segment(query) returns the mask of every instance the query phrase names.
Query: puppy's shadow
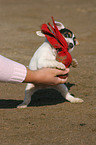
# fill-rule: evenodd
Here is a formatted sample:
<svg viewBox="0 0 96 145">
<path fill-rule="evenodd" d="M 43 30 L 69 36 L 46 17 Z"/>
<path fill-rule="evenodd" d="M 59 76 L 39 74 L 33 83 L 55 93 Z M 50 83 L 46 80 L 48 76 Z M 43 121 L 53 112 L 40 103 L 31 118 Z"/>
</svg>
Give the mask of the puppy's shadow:
<svg viewBox="0 0 96 145">
<path fill-rule="evenodd" d="M 42 89 L 44 90 L 39 90 L 35 93 L 34 94 L 32 97 L 31 101 L 29 105 L 30 106 L 41 106 L 54 105 L 65 102 L 66 101 L 57 90 L 51 89 Z"/>
<path fill-rule="evenodd" d="M 56 91 L 58 90 L 50 89 L 42 89 L 44 90 L 39 90 L 35 93 L 34 94 L 32 97 L 31 101 L 29 105 L 30 106 L 43 106 L 50 105 L 54 105 L 66 102 L 69 102 L 64 98 L 63 97 L 60 93 L 61 92 Z M 71 87 L 75 85 L 75 84 L 66 83 L 66 86 L 68 87 L 69 91 Z"/>
<path fill-rule="evenodd" d="M 43 106 L 54 105 L 62 103 L 67 102 L 67 100 L 63 98 L 61 94 L 57 90 L 51 89 L 41 89 L 43 90 L 39 90 L 35 93 L 33 95 L 31 99 L 31 101 L 29 105 L 28 105 L 29 107 L 32 106 L 30 107 L 34 106 L 32 107 L 37 106 Z M 11 99 L 5 100 L 6 99 L 1 99 L 0 102 L 0 109 L 8 108 L 12 109 L 10 108 L 16 108 L 17 106 L 18 105 L 22 103 L 24 101 L 22 100 L 15 100 Z M 70 90 L 70 89 L 74 84 L 66 83 L 68 84 L 66 84 L 69 90 Z"/>
</svg>

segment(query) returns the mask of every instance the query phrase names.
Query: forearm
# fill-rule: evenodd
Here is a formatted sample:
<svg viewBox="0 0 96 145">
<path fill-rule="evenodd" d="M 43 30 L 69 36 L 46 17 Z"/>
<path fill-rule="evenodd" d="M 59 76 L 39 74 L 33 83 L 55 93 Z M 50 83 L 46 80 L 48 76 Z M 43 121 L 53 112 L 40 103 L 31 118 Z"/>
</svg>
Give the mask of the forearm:
<svg viewBox="0 0 96 145">
<path fill-rule="evenodd" d="M 0 55 L 0 81 L 3 82 L 20 83 L 24 82 L 25 83 L 29 83 L 50 85 L 54 85 L 64 83 L 67 81 L 67 77 L 66 79 L 60 79 L 60 78 L 56 76 L 58 75 L 63 75 L 67 73 L 69 73 L 69 69 L 67 69 L 64 71 L 56 69 L 46 68 L 41 69 L 33 71 L 27 68 L 23 65 L 21 64 L 6 58 Z"/>
<path fill-rule="evenodd" d="M 0 81 L 3 82 L 15 82 L 20 83 L 24 81 L 27 73 L 27 70 L 25 66 L 21 64 L 11 60 L 7 58 L 0 55 Z"/>
</svg>

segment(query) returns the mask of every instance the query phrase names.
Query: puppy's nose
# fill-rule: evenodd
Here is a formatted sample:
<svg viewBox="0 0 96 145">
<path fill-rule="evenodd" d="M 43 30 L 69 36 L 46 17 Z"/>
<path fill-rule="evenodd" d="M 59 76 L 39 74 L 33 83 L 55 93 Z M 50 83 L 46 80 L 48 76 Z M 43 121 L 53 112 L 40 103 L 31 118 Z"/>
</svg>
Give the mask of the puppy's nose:
<svg viewBox="0 0 96 145">
<path fill-rule="evenodd" d="M 71 48 L 73 47 L 73 44 L 71 43 L 69 43 L 68 47 Z"/>
</svg>

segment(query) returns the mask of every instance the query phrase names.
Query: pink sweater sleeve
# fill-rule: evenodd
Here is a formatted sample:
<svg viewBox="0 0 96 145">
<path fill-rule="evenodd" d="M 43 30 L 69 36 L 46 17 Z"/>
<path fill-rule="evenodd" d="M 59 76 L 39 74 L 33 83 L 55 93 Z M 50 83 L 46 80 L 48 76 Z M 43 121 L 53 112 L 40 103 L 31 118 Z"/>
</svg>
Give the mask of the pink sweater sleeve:
<svg viewBox="0 0 96 145">
<path fill-rule="evenodd" d="M 11 60 L 5 57 L 0 55 L 0 81 L 3 82 L 13 82 L 17 83 L 15 82 L 19 83 L 24 81 L 27 73 L 27 70 L 25 66 L 21 64 Z"/>
</svg>

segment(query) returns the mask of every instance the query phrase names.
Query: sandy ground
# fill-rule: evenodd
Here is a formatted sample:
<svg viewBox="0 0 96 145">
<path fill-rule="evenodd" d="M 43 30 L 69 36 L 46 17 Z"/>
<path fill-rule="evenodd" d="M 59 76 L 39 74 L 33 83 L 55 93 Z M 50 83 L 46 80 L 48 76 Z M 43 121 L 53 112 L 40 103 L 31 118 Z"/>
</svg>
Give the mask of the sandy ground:
<svg viewBox="0 0 96 145">
<path fill-rule="evenodd" d="M 0 83 L 0 145 L 96 145 L 96 39 L 96 0 L 82 0 L 78 1 L 74 0 L 13 0 L 0 0 L 0 54 L 19 62 L 27 66 L 33 54 L 37 48 L 41 45 L 44 40 L 43 38 L 39 38 L 35 33 L 36 30 L 40 30 L 40 25 L 43 23 L 51 22 L 51 16 L 54 16 L 55 20 L 63 22 L 66 27 L 71 29 L 75 33 L 81 45 L 77 47 L 72 54 L 79 62 L 77 69 L 71 68 L 69 78 L 67 83 L 70 93 L 77 97 L 84 99 L 84 103 L 80 104 L 72 104 L 64 100 L 59 92 L 57 92 L 51 89 L 38 91 L 32 98 L 32 101 L 27 109 L 17 109 L 16 106 L 23 101 L 24 95 L 24 91 L 26 84 L 16 84 Z"/>
</svg>

